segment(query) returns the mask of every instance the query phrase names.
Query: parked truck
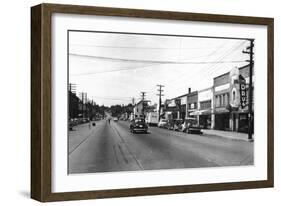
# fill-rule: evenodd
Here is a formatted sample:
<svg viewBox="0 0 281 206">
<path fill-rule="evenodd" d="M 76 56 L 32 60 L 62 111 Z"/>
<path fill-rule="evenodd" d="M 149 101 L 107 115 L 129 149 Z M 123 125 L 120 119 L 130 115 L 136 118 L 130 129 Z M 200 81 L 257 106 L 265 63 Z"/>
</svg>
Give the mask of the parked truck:
<svg viewBox="0 0 281 206">
<path fill-rule="evenodd" d="M 145 119 L 146 123 L 150 126 L 157 126 L 158 124 L 158 113 L 156 112 L 150 112 L 146 114 L 146 118 Z"/>
</svg>

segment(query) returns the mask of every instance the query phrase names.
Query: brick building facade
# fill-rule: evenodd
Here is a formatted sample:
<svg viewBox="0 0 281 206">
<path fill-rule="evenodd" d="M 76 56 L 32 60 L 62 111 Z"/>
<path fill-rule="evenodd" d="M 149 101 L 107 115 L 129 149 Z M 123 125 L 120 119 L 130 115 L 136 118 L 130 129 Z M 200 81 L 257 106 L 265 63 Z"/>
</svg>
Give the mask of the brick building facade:
<svg viewBox="0 0 281 206">
<path fill-rule="evenodd" d="M 248 132 L 248 106 L 242 109 L 240 102 L 239 76 L 245 79 L 246 83 L 246 96 L 247 98 L 246 105 L 248 104 L 249 78 L 249 65 L 239 68 L 235 67 L 229 72 L 214 78 L 214 100 L 213 104 L 214 108 L 214 129 L 223 130 L 235 131 L 242 132 Z"/>
</svg>

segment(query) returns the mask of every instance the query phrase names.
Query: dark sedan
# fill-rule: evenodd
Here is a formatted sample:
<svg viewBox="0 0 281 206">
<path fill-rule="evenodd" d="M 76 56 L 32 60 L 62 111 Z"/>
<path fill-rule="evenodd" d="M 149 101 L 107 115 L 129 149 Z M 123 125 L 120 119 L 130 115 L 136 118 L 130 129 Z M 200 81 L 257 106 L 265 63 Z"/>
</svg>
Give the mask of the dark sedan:
<svg viewBox="0 0 281 206">
<path fill-rule="evenodd" d="M 133 120 L 132 121 L 130 125 L 130 132 L 134 133 L 137 132 L 142 132 L 147 133 L 148 129 L 148 127 L 146 123 L 145 124 L 145 119 L 141 118 L 137 118 Z"/>
</svg>

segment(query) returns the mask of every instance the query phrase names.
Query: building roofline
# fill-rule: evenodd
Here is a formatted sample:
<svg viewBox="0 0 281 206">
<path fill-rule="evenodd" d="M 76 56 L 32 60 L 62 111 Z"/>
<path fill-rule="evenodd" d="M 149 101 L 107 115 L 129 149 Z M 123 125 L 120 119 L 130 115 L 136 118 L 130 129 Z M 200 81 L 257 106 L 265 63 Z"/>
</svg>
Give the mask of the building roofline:
<svg viewBox="0 0 281 206">
<path fill-rule="evenodd" d="M 194 91 L 190 93 L 188 93 L 178 96 L 174 98 L 168 99 L 171 100 L 169 101 L 174 100 L 178 98 L 181 98 L 185 96 L 190 96 L 198 94 L 200 92 L 207 91 L 205 90 L 213 89 L 213 86 L 209 86 L 211 87 L 208 87 L 204 89 Z M 227 72 L 225 73 L 213 78 L 214 80 L 225 75 L 230 73 L 231 72 Z M 241 67 L 237 68 L 240 70 L 249 66 L 250 66 L 250 64 L 246 64 L 248 65 L 245 65 Z M 140 100 L 139 104 L 141 102 Z"/>
<path fill-rule="evenodd" d="M 231 72 L 227 72 L 225 73 L 213 78 L 214 79 L 216 79 L 229 73 Z M 239 71 L 240 70 L 249 66 L 251 65 L 249 64 L 243 66 L 242 67 L 238 67 Z"/>
<path fill-rule="evenodd" d="M 198 90 L 198 94 L 200 92 L 206 91 L 210 89 L 213 89 L 213 86 L 211 86 L 204 89 Z"/>
<path fill-rule="evenodd" d="M 246 64 L 248 65 L 245 65 L 241 67 L 238 68 L 239 70 L 250 66 L 250 64 Z"/>
<path fill-rule="evenodd" d="M 134 106 L 138 105 L 143 102 L 150 102 L 150 100 L 140 100 L 139 102 L 134 105 Z"/>
<path fill-rule="evenodd" d="M 171 100 L 172 100 L 186 96 L 190 96 L 198 94 L 198 91 L 197 90 L 190 93 L 187 93 L 183 95 L 178 96 L 174 98 L 168 99 Z"/>
<path fill-rule="evenodd" d="M 225 73 L 213 78 L 214 80 L 223 76 L 230 73 L 231 72 L 227 72 Z"/>
</svg>

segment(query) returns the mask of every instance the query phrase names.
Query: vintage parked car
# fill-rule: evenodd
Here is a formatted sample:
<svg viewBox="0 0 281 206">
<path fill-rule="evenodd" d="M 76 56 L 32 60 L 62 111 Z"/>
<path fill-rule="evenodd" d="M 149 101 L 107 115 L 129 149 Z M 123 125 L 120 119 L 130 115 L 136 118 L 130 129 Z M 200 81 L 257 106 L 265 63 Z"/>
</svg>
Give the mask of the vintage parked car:
<svg viewBox="0 0 281 206">
<path fill-rule="evenodd" d="M 196 118 L 190 117 L 188 117 L 188 119 L 187 117 L 182 125 L 182 131 L 184 132 L 191 133 L 195 133 L 202 134 L 202 128 L 199 124 L 199 123 Z"/>
<path fill-rule="evenodd" d="M 172 120 L 170 124 L 170 128 L 168 129 L 176 131 L 181 131 L 182 129 L 183 120 L 181 119 L 175 119 L 173 120 Z"/>
<path fill-rule="evenodd" d="M 168 120 L 164 119 L 160 119 L 159 124 L 158 122 L 158 127 L 161 128 L 166 128 L 168 124 Z"/>
<path fill-rule="evenodd" d="M 148 129 L 148 127 L 146 123 L 145 124 L 145 119 L 143 118 L 135 118 L 135 119 L 131 121 L 130 128 L 130 132 L 134 133 L 137 132 L 142 132 L 147 133 Z"/>
<path fill-rule="evenodd" d="M 82 118 L 82 123 L 87 123 L 91 120 L 89 118 Z"/>
<path fill-rule="evenodd" d="M 117 119 L 119 118 L 115 117 L 114 116 L 113 121 L 117 122 L 119 120 Z"/>
</svg>

